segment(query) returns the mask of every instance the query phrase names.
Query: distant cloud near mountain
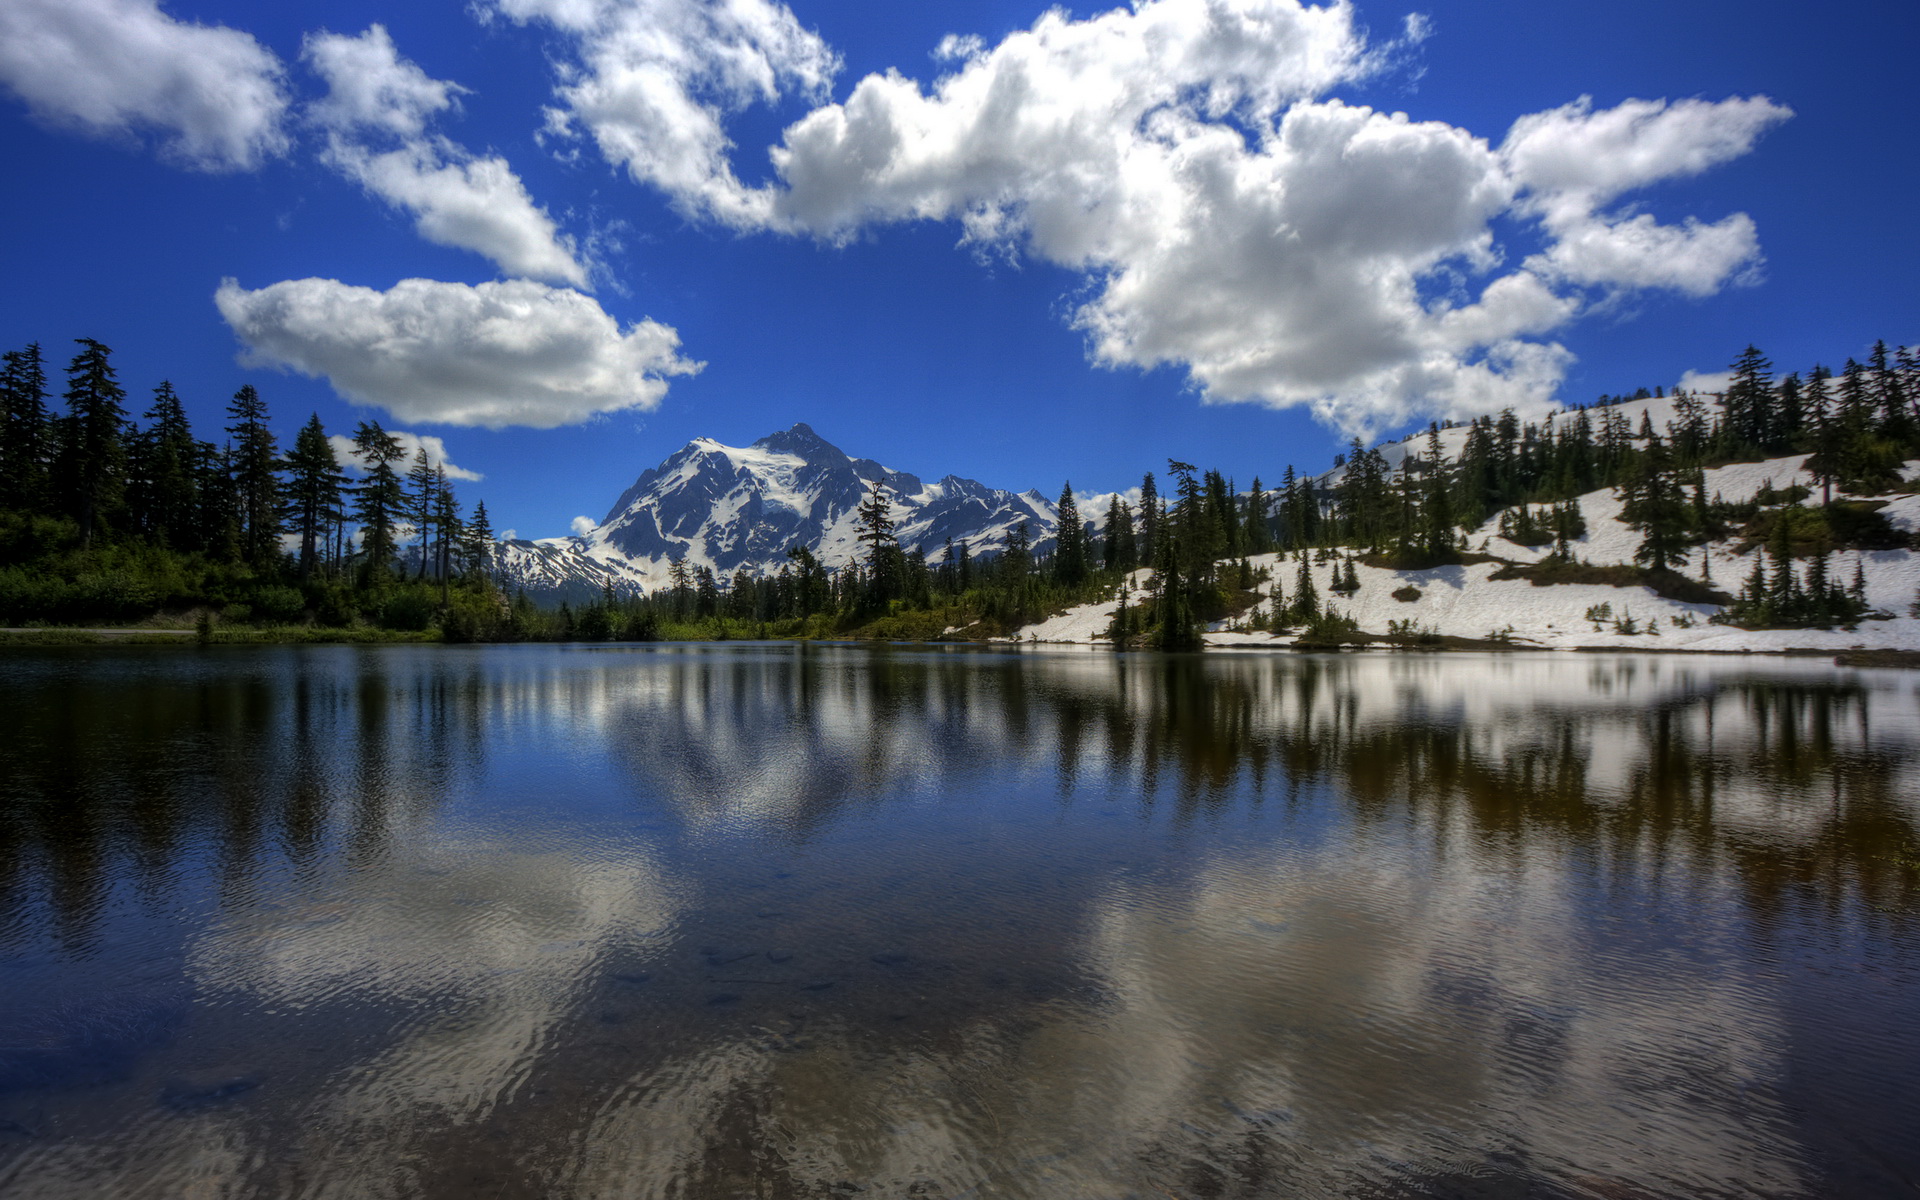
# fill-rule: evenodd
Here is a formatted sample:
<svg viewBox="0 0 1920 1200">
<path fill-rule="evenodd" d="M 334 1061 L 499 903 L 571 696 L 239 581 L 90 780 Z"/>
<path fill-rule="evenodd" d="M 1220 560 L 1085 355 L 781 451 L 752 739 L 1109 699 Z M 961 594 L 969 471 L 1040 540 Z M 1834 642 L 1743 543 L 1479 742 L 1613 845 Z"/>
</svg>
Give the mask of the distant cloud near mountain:
<svg viewBox="0 0 1920 1200">
<path fill-rule="evenodd" d="M 166 15 L 153 0 L 7 0 L 0 4 L 0 81 L 24 100 L 43 121 L 97 135 L 132 139 L 153 134 L 167 158 L 205 171 L 248 170 L 285 151 L 290 143 L 283 126 L 289 102 L 281 61 L 247 33 L 227 27 L 181 22 Z"/>
<path fill-rule="evenodd" d="M 312 277 L 249 290 L 228 278 L 214 297 L 221 314 L 247 348 L 246 361 L 326 377 L 343 397 L 385 410 L 402 421 L 500 428 L 511 426 L 547 428 L 580 423 L 606 412 L 653 409 L 668 389 L 668 377 L 695 374 L 705 365 L 679 356 L 679 336 L 672 328 L 645 319 L 624 329 L 589 296 L 520 279 L 471 285 L 416 279 L 404 280 L 385 292 Z"/>
</svg>

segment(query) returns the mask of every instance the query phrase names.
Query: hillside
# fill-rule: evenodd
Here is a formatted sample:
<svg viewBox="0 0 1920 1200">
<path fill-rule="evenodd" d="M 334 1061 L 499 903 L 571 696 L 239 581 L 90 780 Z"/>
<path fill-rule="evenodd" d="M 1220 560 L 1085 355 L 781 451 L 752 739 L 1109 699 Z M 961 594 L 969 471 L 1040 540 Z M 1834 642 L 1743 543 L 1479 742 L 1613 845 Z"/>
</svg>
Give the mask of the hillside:
<svg viewBox="0 0 1920 1200">
<path fill-rule="evenodd" d="M 1307 551 L 1313 583 L 1328 611 L 1353 619 L 1365 634 L 1387 634 L 1403 621 L 1429 634 L 1468 639 L 1510 638 L 1515 645 L 1562 649 L 1590 647 L 1737 652 L 1795 649 L 1920 649 L 1920 620 L 1908 614 L 1920 590 L 1920 556 L 1910 549 L 1840 550 L 1829 555 L 1829 574 L 1843 583 L 1860 573 L 1868 606 L 1884 617 L 1860 620 L 1853 628 L 1744 630 L 1708 621 L 1723 606 L 1664 598 L 1648 587 L 1569 582 L 1537 587 L 1526 578 L 1494 579 L 1512 564 L 1531 565 L 1548 558 L 1551 546 L 1522 546 L 1502 536 L 1498 514 L 1467 535 L 1472 549 L 1495 560 L 1400 571 L 1354 562 L 1359 588 L 1349 598 L 1332 593 L 1335 574 L 1348 568 L 1343 560 L 1319 562 Z M 1599 567 L 1631 565 L 1642 537 L 1620 521 L 1622 501 L 1611 488 L 1577 498 L 1588 531 L 1571 543 L 1579 561 Z M 1780 492 L 1797 484 L 1815 490 L 1804 454 L 1706 469 L 1706 491 L 1730 503 L 1748 502 L 1768 487 Z M 1082 606 L 1019 630 L 1014 640 L 1044 643 L 1090 644 L 1103 642 L 1117 603 L 1112 599 Z M 1692 552 L 1687 574 L 1700 578 L 1703 552 L 1713 587 L 1738 593 L 1764 551 L 1727 536 Z M 1849 498 L 1874 504 L 1895 530 L 1910 536 L 1920 532 L 1920 494 L 1905 491 Z M 1230 620 L 1215 622 L 1205 637 L 1209 646 L 1239 648 L 1293 645 L 1299 635 L 1235 630 Z M 1269 606 L 1274 582 L 1289 596 L 1296 590 L 1300 555 L 1267 554 L 1250 557 L 1249 566 L 1272 576 L 1258 591 Z M 1395 465 L 1406 456 L 1408 441 L 1381 447 Z M 1153 572 L 1142 569 L 1131 581 L 1136 590 L 1151 589 Z M 1410 586 L 1421 594 L 1414 600 L 1395 599 L 1393 592 Z M 1906 464 L 1907 479 L 1920 481 L 1920 459 Z M 1657 401 L 1634 404 L 1636 424 L 1639 409 L 1662 404 Z M 1629 616 L 1637 633 L 1620 632 Z M 1601 605 L 1609 615 L 1591 619 Z"/>
</svg>

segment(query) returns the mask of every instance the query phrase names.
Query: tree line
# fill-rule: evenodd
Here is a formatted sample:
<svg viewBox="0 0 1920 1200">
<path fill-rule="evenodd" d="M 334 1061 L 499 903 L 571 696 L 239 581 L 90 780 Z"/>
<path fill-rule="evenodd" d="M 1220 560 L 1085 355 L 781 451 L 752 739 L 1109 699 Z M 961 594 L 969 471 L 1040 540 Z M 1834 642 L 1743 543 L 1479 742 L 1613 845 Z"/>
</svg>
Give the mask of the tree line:
<svg viewBox="0 0 1920 1200">
<path fill-rule="evenodd" d="M 0 619 L 11 623 L 127 620 L 197 608 L 237 622 L 355 624 L 418 630 L 437 623 L 481 629 L 501 605 L 492 576 L 494 536 L 483 502 L 464 510 L 445 473 L 421 448 L 409 458 L 402 441 L 375 421 L 360 421 L 349 441 L 361 478 L 354 480 L 316 414 L 283 450 L 270 426 L 267 403 L 250 383 L 233 394 L 219 440 L 198 437 L 171 382 L 161 381 L 136 421 L 106 345 L 84 337 L 65 369 L 64 406 L 55 403 L 41 346 L 7 351 L 0 366 Z"/>
<path fill-rule="evenodd" d="M 1195 648 L 1203 625 L 1251 608 L 1260 627 L 1340 633 L 1305 566 L 1305 552 L 1337 565 L 1326 590 L 1355 590 L 1352 560 L 1409 570 L 1469 559 L 1468 533 L 1499 512 L 1503 537 L 1553 550 L 1535 570 L 1575 569 L 1574 544 L 1586 531 L 1576 496 L 1613 487 L 1641 541 L 1635 560 L 1652 583 L 1680 571 L 1700 543 L 1741 531 L 1771 558 L 1728 609 L 1740 623 L 1828 623 L 1858 619 L 1858 590 L 1828 579 L 1823 558 L 1833 547 L 1885 543 L 1892 531 L 1846 496 L 1896 485 L 1902 463 L 1920 453 L 1920 360 L 1878 342 L 1865 361 L 1780 377 L 1753 346 L 1737 357 L 1724 393 L 1673 392 L 1669 420 L 1632 423 L 1619 409 L 1630 400 L 1670 398 L 1644 389 L 1526 423 L 1509 410 L 1410 438 L 1398 463 L 1357 441 L 1320 477 L 1287 471 L 1272 490 L 1256 477 L 1244 493 L 1223 473 L 1170 459 L 1163 477 L 1146 471 L 1134 501 L 1115 495 L 1097 522 L 1082 516 L 1070 482 L 1062 488 L 1053 545 L 1042 553 L 1023 523 L 986 545 L 901 546 L 886 485 L 874 480 L 858 511 L 859 554 L 836 571 L 799 545 L 775 571 L 718 577 L 707 565 L 672 562 L 667 585 L 548 612 L 500 592 L 484 503 L 464 513 L 441 468 L 368 420 L 350 438 L 362 478 L 351 480 L 316 415 L 282 453 L 268 427 L 266 405 L 250 384 L 233 396 L 222 442 L 197 440 L 170 383 L 160 383 L 141 422 L 131 420 L 106 347 L 85 338 L 67 368 L 64 412 L 53 412 L 39 346 L 6 353 L 0 390 L 0 619 L 109 619 L 198 604 L 259 619 L 443 629 L 467 637 L 972 636 L 1006 633 L 1079 602 L 1122 596 L 1110 635 L 1117 644 Z M 1730 504 L 1705 492 L 1707 467 L 1803 452 L 1821 494 Z M 1247 560 L 1273 551 L 1302 558 L 1292 594 Z M 1154 568 L 1138 593 L 1134 571 Z M 1795 574 L 1793 559 L 1822 558 Z"/>
</svg>

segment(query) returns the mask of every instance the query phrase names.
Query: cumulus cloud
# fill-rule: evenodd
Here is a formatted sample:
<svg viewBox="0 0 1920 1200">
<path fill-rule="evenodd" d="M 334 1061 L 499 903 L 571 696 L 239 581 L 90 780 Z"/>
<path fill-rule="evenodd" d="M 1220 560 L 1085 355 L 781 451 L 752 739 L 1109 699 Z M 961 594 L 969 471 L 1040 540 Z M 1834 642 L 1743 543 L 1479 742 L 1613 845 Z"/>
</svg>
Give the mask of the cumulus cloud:
<svg viewBox="0 0 1920 1200">
<path fill-rule="evenodd" d="M 283 121 L 288 104 L 281 62 L 247 33 L 225 27 L 181 22 L 165 14 L 154 0 L 8 0 L 0 6 L 0 79 L 44 121 L 103 136 L 157 135 L 163 153 L 173 160 L 207 171 L 250 169 L 288 147 Z"/>
<path fill-rule="evenodd" d="M 419 66 L 399 56 L 386 29 L 377 24 L 356 37 L 323 32 L 306 38 L 303 59 L 328 84 L 328 96 L 309 107 L 308 116 L 327 133 L 323 160 L 386 202 L 415 214 L 417 232 L 436 244 L 471 250 L 491 258 L 507 273 L 584 286 L 588 277 L 571 240 L 562 236 L 550 215 L 532 201 L 522 182 L 502 157 L 473 155 L 447 138 L 429 133 L 430 122 L 458 106 L 459 84 L 430 78 Z"/>
<path fill-rule="evenodd" d="M 1521 195 L 1517 210 L 1538 218 L 1552 239 L 1547 250 L 1529 261 L 1537 271 L 1579 284 L 1633 288 L 1664 288 L 1695 296 L 1712 295 L 1760 260 L 1756 227 L 1746 214 L 1734 214 L 1711 224 L 1690 218 L 1680 225 L 1662 225 L 1647 213 L 1609 213 L 1602 210 L 1625 192 L 1661 181 L 1692 176 L 1749 152 L 1764 132 L 1791 116 L 1790 110 L 1763 97 L 1737 98 L 1715 103 L 1694 99 L 1677 102 L 1631 99 L 1609 110 L 1594 112 L 1587 96 L 1560 108 L 1523 117 L 1511 129 L 1500 153 Z"/>
<path fill-rule="evenodd" d="M 570 38 L 574 54 L 564 67 L 556 105 L 549 113 L 549 131 L 560 136 L 588 135 L 608 162 L 627 170 L 636 182 L 662 188 L 685 214 L 738 226 L 765 227 L 775 222 L 773 189 L 744 185 L 729 161 L 733 144 L 725 129 L 725 117 L 754 103 L 771 103 L 788 93 L 821 100 L 841 65 L 838 56 L 783 4 L 762 0 L 482 0 L 484 13 L 520 23 L 544 22 Z"/>
<path fill-rule="evenodd" d="M 424 450 L 431 465 L 439 467 L 448 478 L 474 482 L 483 481 L 484 475 L 458 466 L 450 461 L 442 438 L 431 435 L 422 435 L 407 431 L 390 429 L 385 431 L 398 442 L 405 454 L 401 464 L 410 464 L 420 450 Z M 335 434 L 328 439 L 339 461 L 348 469 L 357 473 L 364 473 L 368 466 L 358 453 L 352 436 Z"/>
<path fill-rule="evenodd" d="M 574 536 L 581 537 L 586 537 L 598 527 L 597 523 L 590 517 L 581 515 L 574 517 L 570 523 L 570 528 Z"/>
<path fill-rule="evenodd" d="M 1629 290 L 1661 288 L 1701 297 L 1748 276 L 1760 261 L 1755 226 L 1745 214 L 1667 223 L 1619 203 L 1636 188 L 1696 174 L 1744 153 L 1788 112 L 1766 98 L 1631 102 L 1596 112 L 1586 100 L 1519 120 L 1499 147 L 1469 130 L 1329 99 L 1332 89 L 1377 74 L 1427 31 L 1413 19 L 1397 43 L 1370 43 L 1345 1 L 1310 7 L 1295 0 L 1148 0 L 1080 20 L 1057 8 L 996 43 L 954 34 L 934 48 L 943 73 L 927 84 L 894 70 L 861 78 L 842 101 L 820 103 L 788 127 L 771 153 L 775 183 L 747 188 L 734 173 L 723 123 L 737 106 L 830 82 L 832 53 L 765 0 L 666 0 L 617 6 L 592 0 L 492 0 L 492 11 L 517 20 L 543 20 L 573 37 L 577 54 L 563 68 L 553 126 L 590 133 L 607 159 L 667 194 L 682 211 L 736 228 L 778 230 L 841 243 L 887 222 L 954 221 L 976 253 L 1039 258 L 1081 272 L 1087 285 L 1071 313 L 1096 363 L 1114 367 L 1179 366 L 1206 400 L 1311 406 L 1323 418 L 1356 432 L 1398 422 L 1416 412 L 1460 415 L 1506 405 L 1538 410 L 1551 402 L 1572 355 L 1551 336 L 1595 305 Z M 749 11 L 788 36 L 700 37 Z M 1498 219 L 1516 218 L 1539 236 L 1524 255 L 1495 239 Z"/>
<path fill-rule="evenodd" d="M 249 291 L 231 279 L 223 281 L 214 299 L 225 320 L 248 349 L 242 360 L 327 378 L 338 393 L 355 402 L 384 409 L 402 421 L 472 426 L 550 428 L 583 422 L 603 413 L 657 408 L 673 376 L 692 375 L 704 365 L 679 356 L 679 335 L 669 327 L 647 319 L 624 328 L 587 295 L 523 280 L 464 284 L 408 278 L 385 292 L 309 277 Z"/>
</svg>

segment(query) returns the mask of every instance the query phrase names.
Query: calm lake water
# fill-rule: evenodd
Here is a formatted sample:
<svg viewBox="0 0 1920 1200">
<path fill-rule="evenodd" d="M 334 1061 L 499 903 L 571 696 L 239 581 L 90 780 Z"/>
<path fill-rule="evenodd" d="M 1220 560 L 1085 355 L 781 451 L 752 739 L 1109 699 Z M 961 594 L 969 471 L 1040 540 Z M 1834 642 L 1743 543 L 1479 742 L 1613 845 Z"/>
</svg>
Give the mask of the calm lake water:
<svg viewBox="0 0 1920 1200">
<path fill-rule="evenodd" d="M 1271 1197 L 1908 1197 L 1920 1183 L 1920 673 L 1837 669 L 1824 661 L 1579 655 L 1235 656 L 725 645 L 646 647 L 123 648 L 0 652 L 0 1193 L 10 1197 Z"/>
</svg>

